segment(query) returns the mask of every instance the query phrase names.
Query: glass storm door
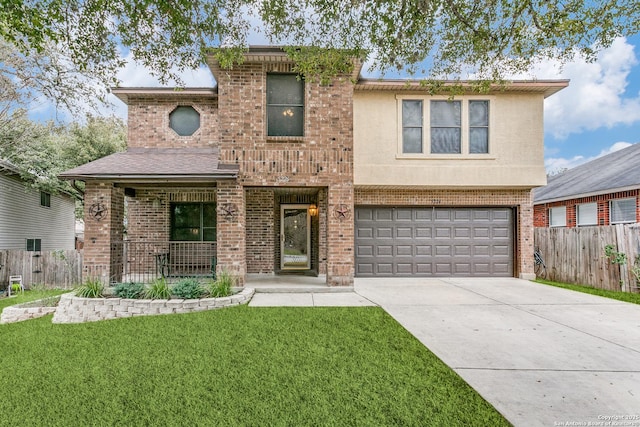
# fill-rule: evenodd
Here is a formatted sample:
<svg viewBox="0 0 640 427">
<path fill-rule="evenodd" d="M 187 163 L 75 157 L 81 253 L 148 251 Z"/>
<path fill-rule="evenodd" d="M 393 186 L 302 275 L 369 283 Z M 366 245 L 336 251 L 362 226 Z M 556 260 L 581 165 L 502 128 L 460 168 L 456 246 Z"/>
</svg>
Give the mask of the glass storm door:
<svg viewBox="0 0 640 427">
<path fill-rule="evenodd" d="M 284 270 L 306 270 L 310 268 L 310 217 L 308 213 L 308 205 L 281 205 L 281 268 Z"/>
</svg>

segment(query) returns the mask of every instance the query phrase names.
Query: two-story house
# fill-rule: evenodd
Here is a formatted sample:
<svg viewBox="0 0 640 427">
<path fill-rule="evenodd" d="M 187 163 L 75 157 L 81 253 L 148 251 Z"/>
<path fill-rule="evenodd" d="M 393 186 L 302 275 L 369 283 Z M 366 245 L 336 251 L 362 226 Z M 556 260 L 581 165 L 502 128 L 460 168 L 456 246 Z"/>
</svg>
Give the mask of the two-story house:
<svg viewBox="0 0 640 427">
<path fill-rule="evenodd" d="M 212 56 L 208 63 L 218 85 L 213 88 L 164 89 L 156 88 L 117 88 L 112 91 L 128 106 L 129 146 L 126 152 L 115 154 L 61 174 L 65 178 L 85 181 L 85 273 L 117 282 L 133 270 L 187 274 L 190 268 L 231 270 L 243 282 L 247 274 L 321 274 L 329 285 L 352 285 L 354 277 L 451 276 L 502 276 L 533 277 L 533 235 L 532 188 L 546 184 L 543 160 L 543 100 L 568 85 L 568 81 L 519 81 L 479 94 L 471 89 L 452 99 L 447 91 L 435 96 L 418 82 L 362 79 L 357 62 L 352 74 L 339 76 L 327 86 L 294 74 L 292 60 L 278 47 L 251 47 L 242 64 L 223 70 Z M 123 227 L 125 199 L 127 208 L 126 240 Z"/>
<path fill-rule="evenodd" d="M 57 250 L 71 250 L 75 248 L 75 200 L 71 195 L 64 193 L 52 194 L 48 192 L 36 190 L 29 187 L 27 182 L 20 176 L 18 168 L 6 160 L 0 160 L 0 250 L 23 250 L 35 252 Z"/>
</svg>

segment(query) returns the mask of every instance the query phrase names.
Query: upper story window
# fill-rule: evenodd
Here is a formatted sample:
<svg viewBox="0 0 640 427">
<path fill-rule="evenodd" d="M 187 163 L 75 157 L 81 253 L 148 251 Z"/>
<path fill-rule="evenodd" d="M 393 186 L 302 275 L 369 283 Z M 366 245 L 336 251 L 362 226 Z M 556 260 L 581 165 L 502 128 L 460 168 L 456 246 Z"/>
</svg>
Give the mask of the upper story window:
<svg viewBox="0 0 640 427">
<path fill-rule="evenodd" d="M 169 115 L 169 126 L 180 136 L 192 136 L 200 127 L 200 113 L 191 106 L 177 106 Z"/>
<path fill-rule="evenodd" d="M 291 136 L 298 137 L 304 135 L 304 82 L 294 74 L 267 74 L 267 136 Z"/>
<path fill-rule="evenodd" d="M 41 239 L 26 239 L 26 251 L 41 251 Z"/>
<path fill-rule="evenodd" d="M 51 194 L 46 192 L 41 191 L 40 194 L 40 205 L 44 207 L 51 207 Z"/>
<path fill-rule="evenodd" d="M 597 203 L 586 203 L 577 205 L 576 213 L 577 225 L 582 226 L 597 225 Z"/>
<path fill-rule="evenodd" d="M 550 227 L 562 227 L 566 226 L 566 206 L 560 206 L 556 207 L 549 208 L 549 223 Z"/>
<path fill-rule="evenodd" d="M 423 102 L 419 100 L 404 100 L 402 104 L 403 147 L 403 153 L 422 153 L 423 151 L 422 145 L 423 137 Z"/>
<path fill-rule="evenodd" d="M 610 201 L 610 224 L 627 223 L 636 223 L 636 198 L 628 198 L 626 199 L 619 199 Z"/>
<path fill-rule="evenodd" d="M 171 241 L 216 241 L 216 203 L 176 203 L 171 205 Z"/>
<path fill-rule="evenodd" d="M 401 117 L 402 127 L 402 154 L 449 154 L 456 155 L 479 154 L 488 154 L 490 133 L 489 100 L 429 100 L 428 108 L 424 108 L 425 102 L 420 99 L 402 99 Z M 427 130 L 423 127 L 426 123 L 430 126 Z"/>
</svg>

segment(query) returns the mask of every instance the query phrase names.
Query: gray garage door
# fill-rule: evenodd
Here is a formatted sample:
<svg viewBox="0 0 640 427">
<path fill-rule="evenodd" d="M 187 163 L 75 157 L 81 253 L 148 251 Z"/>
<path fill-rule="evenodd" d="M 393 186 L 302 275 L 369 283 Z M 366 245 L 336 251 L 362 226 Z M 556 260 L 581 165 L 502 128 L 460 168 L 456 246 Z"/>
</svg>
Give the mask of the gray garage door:
<svg viewBox="0 0 640 427">
<path fill-rule="evenodd" d="M 455 208 L 411 207 L 358 207 L 355 211 L 356 276 L 363 277 L 418 276 L 424 277 L 471 276 L 513 276 L 513 216 L 511 208 Z"/>
</svg>

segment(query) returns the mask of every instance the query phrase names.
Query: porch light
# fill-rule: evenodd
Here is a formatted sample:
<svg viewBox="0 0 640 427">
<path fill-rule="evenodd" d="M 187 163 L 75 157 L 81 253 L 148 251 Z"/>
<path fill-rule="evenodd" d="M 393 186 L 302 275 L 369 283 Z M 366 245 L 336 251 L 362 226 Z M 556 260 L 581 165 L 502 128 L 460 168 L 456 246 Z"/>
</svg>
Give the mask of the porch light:
<svg viewBox="0 0 640 427">
<path fill-rule="evenodd" d="M 316 205 L 317 204 L 311 204 L 310 206 L 309 204 L 308 212 L 310 216 L 314 217 L 318 215 L 318 209 Z"/>
</svg>

